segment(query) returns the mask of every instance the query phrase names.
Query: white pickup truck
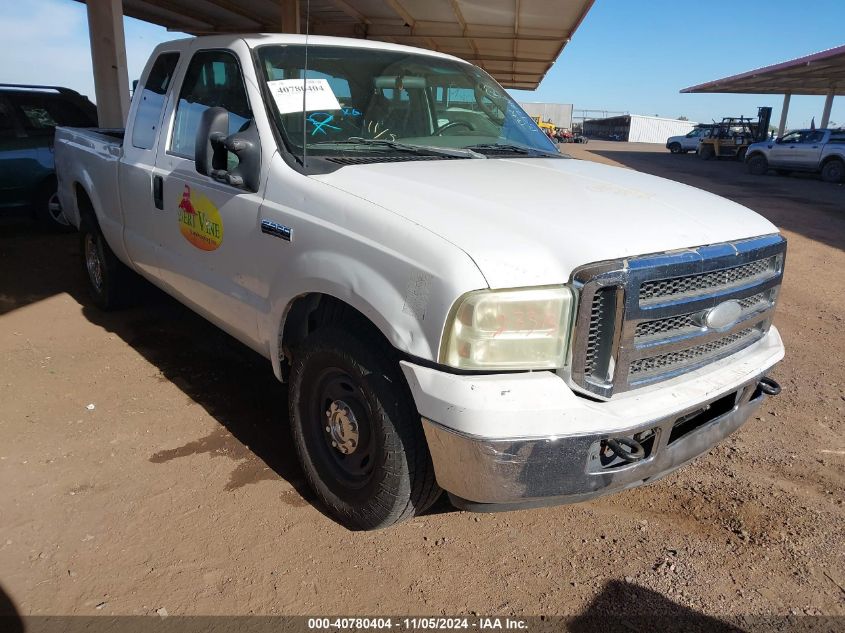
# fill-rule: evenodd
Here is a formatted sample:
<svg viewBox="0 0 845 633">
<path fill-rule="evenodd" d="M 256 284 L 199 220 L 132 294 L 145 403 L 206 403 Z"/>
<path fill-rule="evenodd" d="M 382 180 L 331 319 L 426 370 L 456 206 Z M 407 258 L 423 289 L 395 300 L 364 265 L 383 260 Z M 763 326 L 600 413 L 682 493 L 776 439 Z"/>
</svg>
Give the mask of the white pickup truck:
<svg viewBox="0 0 845 633">
<path fill-rule="evenodd" d="M 162 44 L 154 51 L 132 100 L 127 130 L 59 129 L 56 156 L 62 206 L 81 233 L 84 262 L 95 302 L 105 310 L 121 305 L 138 273 L 270 360 L 278 380 L 288 383 L 292 436 L 306 479 L 333 516 L 352 529 L 382 528 L 426 510 L 445 489 L 457 507 L 480 511 L 579 501 L 655 480 L 691 460 L 737 429 L 778 385 L 765 375 L 785 353 L 772 320 L 784 267 L 785 241 L 769 221 L 733 202 L 675 182 L 563 156 L 502 88 L 481 69 L 449 55 L 372 41 L 310 37 L 287 35 L 207 36 Z"/>
</svg>

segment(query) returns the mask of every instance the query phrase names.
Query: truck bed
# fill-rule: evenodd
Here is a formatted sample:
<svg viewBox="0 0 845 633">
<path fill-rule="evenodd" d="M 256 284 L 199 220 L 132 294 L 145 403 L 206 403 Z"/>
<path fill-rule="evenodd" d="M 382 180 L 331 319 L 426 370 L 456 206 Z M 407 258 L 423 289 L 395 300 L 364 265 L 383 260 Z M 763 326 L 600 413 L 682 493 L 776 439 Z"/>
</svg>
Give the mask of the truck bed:
<svg viewBox="0 0 845 633">
<path fill-rule="evenodd" d="M 69 221 L 78 227 L 80 222 L 80 216 L 76 198 L 77 187 L 81 186 L 91 200 L 95 209 L 99 210 L 97 218 L 103 231 L 107 238 L 116 238 L 116 242 L 120 241 L 121 214 L 118 187 L 118 168 L 123 152 L 124 129 L 108 128 L 87 128 L 57 127 L 55 139 L 55 153 L 56 169 L 59 176 L 59 187 L 58 191 L 62 206 Z"/>
</svg>

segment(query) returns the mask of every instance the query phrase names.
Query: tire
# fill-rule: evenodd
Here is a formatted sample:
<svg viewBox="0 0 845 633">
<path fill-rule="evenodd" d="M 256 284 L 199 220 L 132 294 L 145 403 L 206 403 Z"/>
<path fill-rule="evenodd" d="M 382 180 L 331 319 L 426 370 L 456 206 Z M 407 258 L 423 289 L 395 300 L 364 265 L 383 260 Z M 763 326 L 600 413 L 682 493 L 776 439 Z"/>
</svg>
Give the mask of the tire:
<svg viewBox="0 0 845 633">
<path fill-rule="evenodd" d="M 62 233 L 72 232 L 74 228 L 67 219 L 62 211 L 58 198 L 57 189 L 57 183 L 53 178 L 41 185 L 34 198 L 33 205 L 36 219 L 43 229 L 53 232 Z"/>
<path fill-rule="evenodd" d="M 330 324 L 308 336 L 295 350 L 289 385 L 290 420 L 294 444 L 308 483 L 333 518 L 351 530 L 368 530 L 385 528 L 425 511 L 440 495 L 418 413 L 392 350 L 373 336 L 359 336 L 367 331 L 366 327 L 353 327 L 355 336 Z"/>
<path fill-rule="evenodd" d="M 704 160 L 712 160 L 715 156 L 715 151 L 713 147 L 709 145 L 704 145 L 699 148 L 697 153 L 700 158 Z"/>
<path fill-rule="evenodd" d="M 821 177 L 825 182 L 834 183 L 842 183 L 845 179 L 845 163 L 838 159 L 831 159 L 822 166 Z"/>
<path fill-rule="evenodd" d="M 679 143 L 673 143 L 669 145 L 669 149 L 672 154 L 678 154 L 685 153 Z"/>
<path fill-rule="evenodd" d="M 744 162 L 748 149 L 747 147 L 743 147 L 738 150 L 736 157 L 738 161 L 743 162 Z"/>
<path fill-rule="evenodd" d="M 761 154 L 755 154 L 748 158 L 747 164 L 749 173 L 760 176 L 765 175 L 768 171 L 768 162 L 765 156 Z"/>
<path fill-rule="evenodd" d="M 88 282 L 89 292 L 94 303 L 102 310 L 109 311 L 125 307 L 128 303 L 135 285 L 134 273 L 118 260 L 107 243 L 99 227 L 89 220 L 84 220 L 80 229 L 83 266 Z"/>
</svg>

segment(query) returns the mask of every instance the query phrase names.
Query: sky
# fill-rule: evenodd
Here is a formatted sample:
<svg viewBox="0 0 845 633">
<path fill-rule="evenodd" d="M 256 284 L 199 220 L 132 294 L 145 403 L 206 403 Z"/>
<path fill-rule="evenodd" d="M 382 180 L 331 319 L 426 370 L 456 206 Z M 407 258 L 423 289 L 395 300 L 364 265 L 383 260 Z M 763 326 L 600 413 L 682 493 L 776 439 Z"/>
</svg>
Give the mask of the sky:
<svg viewBox="0 0 845 633">
<path fill-rule="evenodd" d="M 772 122 L 778 123 L 783 97 L 770 95 L 678 94 L 682 88 L 845 44 L 845 0 L 770 0 L 748 3 L 731 0 L 598 0 L 537 91 L 511 91 L 518 100 L 573 103 L 576 109 L 593 109 L 672 117 L 684 116 L 693 121 L 708 122 L 727 116 L 756 116 L 757 106 L 768 105 L 774 108 Z M 0 0 L 0 41 L 4 42 L 0 63 L 0 83 L 60 84 L 77 90 L 93 99 L 94 95 L 85 4 L 69 0 Z M 158 43 L 184 36 L 135 19 L 124 18 L 129 81 L 138 78 L 151 51 Z M 808 127 L 813 116 L 820 123 L 824 96 L 794 96 L 790 106 L 788 128 Z M 835 99 L 830 121 L 845 125 L 845 95 Z"/>
</svg>

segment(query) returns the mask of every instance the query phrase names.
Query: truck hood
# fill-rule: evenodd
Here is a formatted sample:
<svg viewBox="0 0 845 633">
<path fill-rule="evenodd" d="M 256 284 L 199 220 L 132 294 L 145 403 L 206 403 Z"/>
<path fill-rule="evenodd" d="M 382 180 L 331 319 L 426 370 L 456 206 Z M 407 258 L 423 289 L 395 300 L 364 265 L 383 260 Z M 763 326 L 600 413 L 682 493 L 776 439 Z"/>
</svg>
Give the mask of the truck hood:
<svg viewBox="0 0 845 633">
<path fill-rule="evenodd" d="M 741 239 L 778 232 L 776 227 L 753 211 L 721 197 L 672 181 L 626 169 L 575 159 L 541 158 L 469 159 L 384 163 L 348 166 L 314 178 L 398 214 L 453 243 L 473 259 L 492 288 L 558 284 L 568 281 L 574 268 L 590 263 Z"/>
</svg>

